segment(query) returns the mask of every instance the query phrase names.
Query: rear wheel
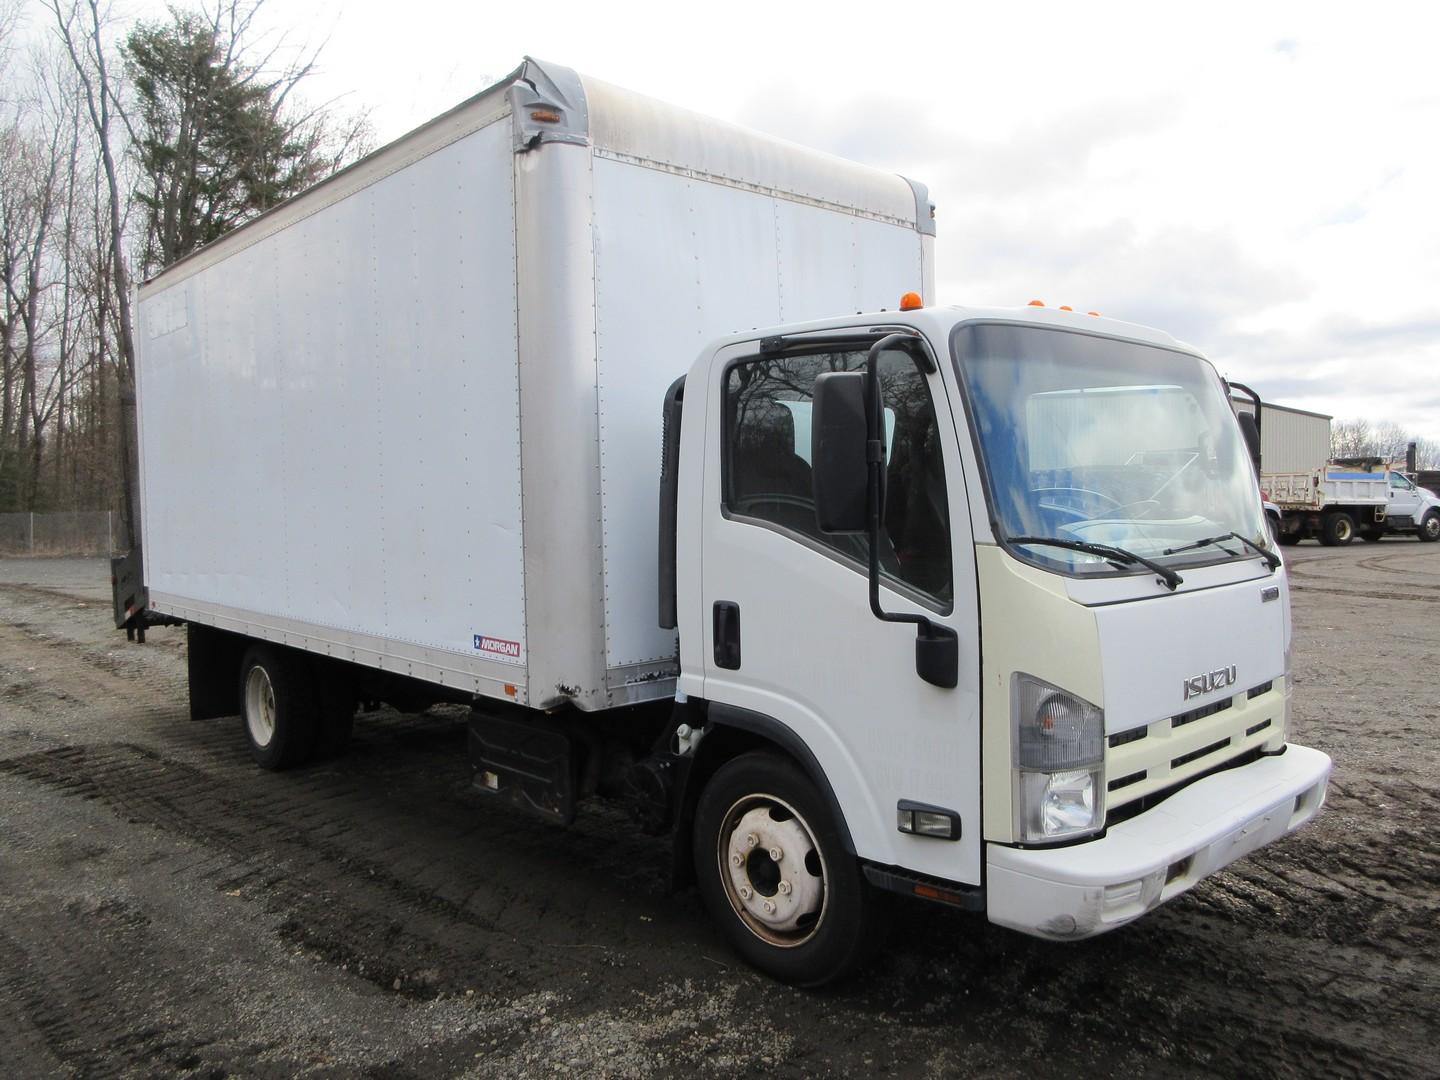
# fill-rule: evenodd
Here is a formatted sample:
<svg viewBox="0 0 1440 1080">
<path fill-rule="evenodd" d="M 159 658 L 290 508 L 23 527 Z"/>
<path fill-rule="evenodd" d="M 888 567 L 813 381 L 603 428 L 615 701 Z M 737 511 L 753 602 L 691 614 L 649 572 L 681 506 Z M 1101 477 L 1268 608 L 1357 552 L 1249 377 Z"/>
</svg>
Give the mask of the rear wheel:
<svg viewBox="0 0 1440 1080">
<path fill-rule="evenodd" d="M 1348 514 L 1342 511 L 1335 511 L 1326 515 L 1322 522 L 1321 543 L 1327 546 L 1340 546 L 1348 544 L 1353 540 L 1355 533 L 1355 528 L 1353 520 Z"/>
<path fill-rule="evenodd" d="M 1418 537 L 1423 542 L 1434 542 L 1440 539 L 1440 511 L 1432 510 L 1423 519 L 1418 530 Z"/>
<path fill-rule="evenodd" d="M 300 765 L 310 757 L 314 747 L 316 731 L 316 702 L 312 684 L 304 664 L 281 649 L 257 644 L 247 651 L 241 665 L 240 678 L 241 713 L 252 757 L 263 769 L 280 770 Z"/>
<path fill-rule="evenodd" d="M 792 762 L 770 753 L 752 751 L 722 766 L 704 788 L 695 813 L 694 857 L 700 893 L 707 908 L 735 948 L 750 964 L 785 982 L 811 987 L 840 978 L 860 963 L 875 944 L 878 898 L 866 882 L 856 859 L 845 851 L 836 823 L 814 785 Z"/>
</svg>

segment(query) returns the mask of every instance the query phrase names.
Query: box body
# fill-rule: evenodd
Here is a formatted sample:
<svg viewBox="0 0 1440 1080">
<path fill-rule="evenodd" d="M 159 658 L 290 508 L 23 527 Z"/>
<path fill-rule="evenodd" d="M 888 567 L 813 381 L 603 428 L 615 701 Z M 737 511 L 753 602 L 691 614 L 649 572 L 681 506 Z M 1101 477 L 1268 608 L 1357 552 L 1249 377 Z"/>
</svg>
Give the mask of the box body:
<svg viewBox="0 0 1440 1080">
<path fill-rule="evenodd" d="M 735 330 L 892 306 L 904 290 L 933 291 L 931 208 L 922 186 L 685 112 L 530 60 L 514 76 L 172 267 L 141 288 L 138 309 L 142 540 L 152 610 L 522 704 L 596 709 L 671 695 L 676 667 L 674 633 L 658 627 L 656 550 L 662 397 L 709 339 Z"/>
</svg>

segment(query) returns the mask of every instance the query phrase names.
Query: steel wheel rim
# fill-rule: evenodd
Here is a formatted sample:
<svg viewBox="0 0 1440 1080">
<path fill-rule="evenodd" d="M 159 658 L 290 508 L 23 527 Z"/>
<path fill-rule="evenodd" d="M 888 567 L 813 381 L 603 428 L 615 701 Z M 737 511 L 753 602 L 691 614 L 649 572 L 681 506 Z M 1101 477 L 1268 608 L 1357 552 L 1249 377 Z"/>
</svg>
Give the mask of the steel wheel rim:
<svg viewBox="0 0 1440 1080">
<path fill-rule="evenodd" d="M 1432 515 L 1426 518 L 1422 526 L 1426 535 L 1432 539 L 1440 537 L 1440 516 Z"/>
<path fill-rule="evenodd" d="M 272 681 L 263 666 L 257 665 L 250 669 L 246 679 L 245 696 L 245 717 L 248 730 L 252 741 L 261 748 L 267 747 L 275 735 L 275 696 Z"/>
<path fill-rule="evenodd" d="M 1336 538 L 1342 541 L 1348 539 L 1352 536 L 1353 530 L 1351 523 L 1345 519 L 1337 519 L 1335 526 L 1335 532 Z"/>
<path fill-rule="evenodd" d="M 769 794 L 752 794 L 737 800 L 724 815 L 717 839 L 717 869 L 726 898 L 740 922 L 760 940 L 777 948 L 795 948 L 811 940 L 822 925 L 826 911 L 828 868 L 812 828 L 791 804 Z M 775 849 L 780 852 L 780 860 L 772 858 Z"/>
</svg>

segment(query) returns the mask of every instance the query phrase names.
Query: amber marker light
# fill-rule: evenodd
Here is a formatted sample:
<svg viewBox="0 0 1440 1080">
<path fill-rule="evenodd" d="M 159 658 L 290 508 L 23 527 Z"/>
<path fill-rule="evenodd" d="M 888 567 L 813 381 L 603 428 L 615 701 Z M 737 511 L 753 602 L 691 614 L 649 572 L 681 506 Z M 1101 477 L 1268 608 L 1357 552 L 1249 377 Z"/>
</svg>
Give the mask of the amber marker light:
<svg viewBox="0 0 1440 1080">
<path fill-rule="evenodd" d="M 1027 306 L 1040 307 L 1044 307 L 1045 305 L 1043 301 L 1038 299 L 1032 299 Z"/>
<path fill-rule="evenodd" d="M 551 123 L 559 123 L 562 118 L 560 113 L 552 110 L 542 109 L 532 109 L 530 113 L 531 119 L 538 122 Z"/>
<path fill-rule="evenodd" d="M 910 311 L 923 308 L 923 301 L 921 295 L 917 292 L 911 291 L 903 294 L 900 300 L 899 307 L 901 311 Z"/>
<path fill-rule="evenodd" d="M 1092 311 L 1087 311 L 1087 315 L 1097 317 L 1101 314 L 1097 311 Z"/>
<path fill-rule="evenodd" d="M 1060 305 L 1058 309 L 1062 311 L 1073 312 L 1073 307 L 1069 305 Z"/>
</svg>

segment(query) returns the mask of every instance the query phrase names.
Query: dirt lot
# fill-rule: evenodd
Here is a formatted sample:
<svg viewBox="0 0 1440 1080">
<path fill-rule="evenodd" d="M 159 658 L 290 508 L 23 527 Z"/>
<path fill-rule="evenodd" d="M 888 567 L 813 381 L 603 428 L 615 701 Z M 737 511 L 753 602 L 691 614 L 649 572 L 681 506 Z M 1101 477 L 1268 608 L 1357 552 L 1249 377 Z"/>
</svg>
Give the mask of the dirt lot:
<svg viewBox="0 0 1440 1080">
<path fill-rule="evenodd" d="M 352 754 L 337 762 L 285 775 L 262 774 L 249 762 L 237 721 L 188 722 L 180 630 L 155 631 L 143 648 L 108 628 L 108 586 L 98 561 L 0 563 L 0 1075 L 629 1076 L 633 1075 L 1434 1076 L 1440 985 L 1440 845 L 1432 815 L 1440 798 L 1440 709 L 1433 690 L 1440 645 L 1440 546 L 1399 540 L 1340 549 L 1292 548 L 1297 681 L 1292 738 L 1328 751 L 1337 761 L 1329 806 L 1316 824 L 1209 881 L 1128 929 L 1068 947 L 1031 940 L 937 907 L 900 904 L 885 955 L 853 982 L 826 993 L 793 993 L 738 965 L 689 894 L 666 894 L 663 845 L 632 835 L 622 817 L 600 812 L 567 833 L 480 803 L 468 789 L 462 713 L 437 711 L 417 719 L 384 713 L 361 717 Z"/>
</svg>

